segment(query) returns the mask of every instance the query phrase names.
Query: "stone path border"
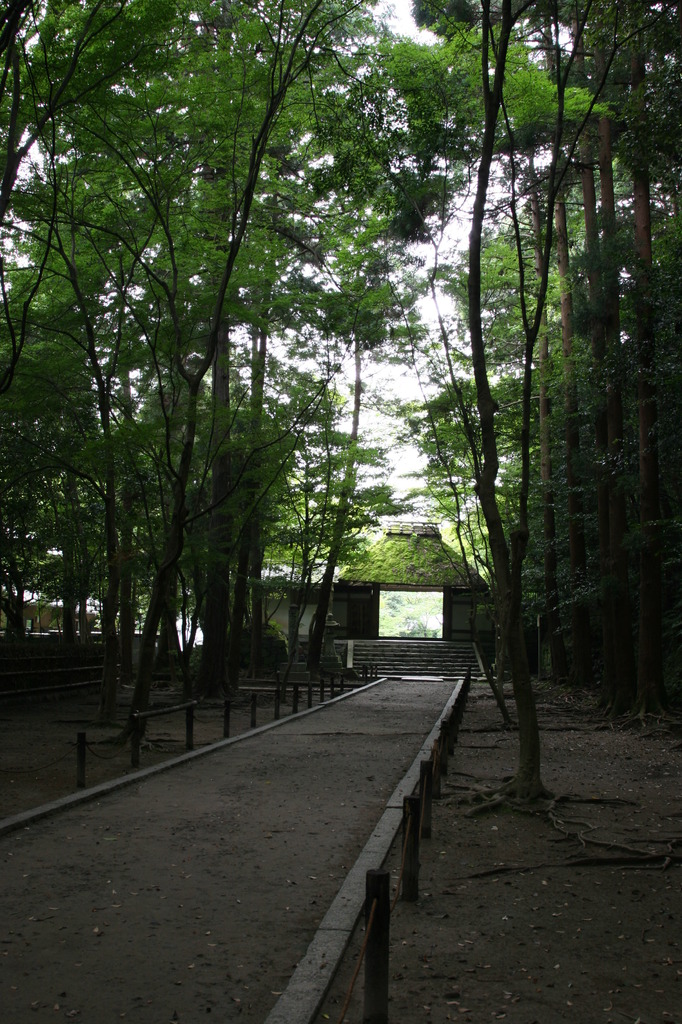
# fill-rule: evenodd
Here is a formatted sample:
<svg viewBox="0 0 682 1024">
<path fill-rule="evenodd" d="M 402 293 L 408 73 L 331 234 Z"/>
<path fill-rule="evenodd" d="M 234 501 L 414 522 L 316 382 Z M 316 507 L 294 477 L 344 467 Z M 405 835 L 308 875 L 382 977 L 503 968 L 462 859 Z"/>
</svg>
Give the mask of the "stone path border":
<svg viewBox="0 0 682 1024">
<path fill-rule="evenodd" d="M 456 701 L 465 681 L 460 681 L 456 685 L 442 712 L 411 766 L 387 802 L 385 811 L 350 871 L 344 883 L 322 921 L 304 957 L 299 963 L 286 989 L 266 1019 L 265 1024 L 311 1024 L 316 1018 L 361 914 L 365 898 L 365 879 L 368 870 L 381 868 L 402 823 L 403 797 L 412 794 L 419 782 L 421 761 L 430 755 L 434 740 L 438 737 L 442 720 Z"/>
</svg>

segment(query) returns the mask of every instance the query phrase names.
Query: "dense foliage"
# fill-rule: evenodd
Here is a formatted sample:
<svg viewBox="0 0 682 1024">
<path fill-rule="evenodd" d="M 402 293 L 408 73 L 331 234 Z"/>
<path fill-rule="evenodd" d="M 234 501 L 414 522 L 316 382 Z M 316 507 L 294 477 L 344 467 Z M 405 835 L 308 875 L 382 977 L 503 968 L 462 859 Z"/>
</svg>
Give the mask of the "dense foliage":
<svg viewBox="0 0 682 1024">
<path fill-rule="evenodd" d="M 0 188 L 0 430 L 0 595 L 6 639 L 24 635 L 24 603 L 33 593 L 61 609 L 59 626 L 66 640 L 85 639 L 94 608 L 106 647 L 101 716 L 113 717 L 119 680 L 136 683 L 136 704 L 147 702 L 159 635 L 186 673 L 185 684 L 205 692 L 235 684 L 249 628 L 254 675 L 271 595 L 293 594 L 300 610 L 320 595 L 317 621 L 324 622 L 332 579 L 357 535 L 386 515 L 420 508 L 452 525 L 461 556 L 488 580 L 498 616 L 498 672 L 527 673 L 516 637 L 541 615 L 553 676 L 596 688 L 612 711 L 658 709 L 678 684 L 680 637 L 680 296 L 680 13 L 675 5 L 628 2 L 417 3 L 413 12 L 429 33 L 413 39 L 388 30 L 365 5 L 343 0 L 68 1 L 12 4 L 0 20 L 2 177 Z M 387 451 L 369 411 L 397 420 L 402 438 L 422 450 L 428 467 L 409 509 L 389 493 Z M 422 399 L 397 402 L 386 383 L 409 366 Z M 196 679 L 190 679 L 190 654 L 200 627 L 205 641 Z M 133 664 L 132 635 L 142 632 L 141 657 Z"/>
</svg>

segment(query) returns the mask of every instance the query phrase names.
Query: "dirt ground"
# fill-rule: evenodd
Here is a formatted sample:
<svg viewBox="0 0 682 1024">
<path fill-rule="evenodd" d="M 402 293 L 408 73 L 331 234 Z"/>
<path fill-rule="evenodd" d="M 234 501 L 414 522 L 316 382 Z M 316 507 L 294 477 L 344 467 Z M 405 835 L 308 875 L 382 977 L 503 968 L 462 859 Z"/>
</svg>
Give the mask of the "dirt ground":
<svg viewBox="0 0 682 1024">
<path fill-rule="evenodd" d="M 118 726 L 94 725 L 99 698 L 93 693 L 24 704 L 0 705 L 0 819 L 65 796 L 77 791 L 77 734 L 84 731 L 86 736 L 85 781 L 88 787 L 126 775 L 132 771 L 130 745 L 120 746 L 116 741 L 129 709 L 129 694 L 124 692 L 119 703 Z M 176 712 L 148 720 L 140 755 L 140 768 L 146 768 L 182 754 L 186 751 L 185 712 Z M 222 701 L 203 702 L 194 715 L 194 750 L 223 739 L 224 709 Z M 250 696 L 246 695 L 231 704 L 229 734 L 233 736 L 249 730 L 251 721 Z M 182 697 L 170 689 L 155 688 L 152 699 L 152 707 L 169 707 L 182 702 Z M 258 725 L 264 724 L 275 716 L 273 699 L 266 695 L 259 695 L 256 719 Z M 291 713 L 291 704 L 281 704 L 281 717 Z"/>
<path fill-rule="evenodd" d="M 682 818 L 680 721 L 650 721 L 645 728 L 614 726 L 597 713 L 590 698 L 545 692 L 539 699 L 545 786 L 553 792 L 555 802 L 529 813 L 504 807 L 471 815 L 471 791 L 479 786 L 493 788 L 514 772 L 518 737 L 501 730 L 497 711 L 486 689 L 474 687 L 439 802 L 434 802 L 432 838 L 421 842 L 418 902 L 395 901 L 390 924 L 389 1019 L 394 1024 L 455 1021 L 478 1023 L 501 1020 L 515 1024 L 553 1024 L 567 1020 L 584 1024 L 682 1024 Z M 362 1022 L 364 973 L 360 970 L 347 1013 L 341 1017 L 364 936 L 364 926 L 358 929 L 319 1020 Z M 397 841 L 387 862 L 394 895 L 398 886 L 403 843 Z"/>
<path fill-rule="evenodd" d="M 544 782 L 556 799 L 531 813 L 502 807 L 472 815 L 471 791 L 494 786 L 515 771 L 518 738 L 501 728 L 498 713 L 486 687 L 474 685 L 458 742 L 433 813 L 433 837 L 421 842 L 419 900 L 409 903 L 397 898 L 392 911 L 389 980 L 389 1020 L 394 1024 L 455 1021 L 553 1024 L 559 1021 L 682 1024 L 682 819 L 680 719 L 649 721 L 644 728 L 613 725 L 598 714 L 589 697 L 543 690 L 539 697 Z M 87 731 L 86 777 L 88 786 L 130 771 L 130 751 L 113 746 L 111 732 L 92 727 L 96 698 L 0 708 L 0 818 L 75 791 L 75 733 Z M 317 1019 L 358 1024 L 363 1018 L 363 968 L 351 990 L 365 930 L 359 927 Z M 184 717 L 177 715 L 152 720 L 141 756 L 141 767 L 184 752 Z M 194 747 L 222 738 L 222 706 L 198 710 Z M 398 893 L 402 844 L 397 839 L 387 861 L 394 893 Z M 247 704 L 232 711 L 232 735 L 250 726 Z M 259 725 L 272 717 L 272 706 L 260 705 Z"/>
</svg>

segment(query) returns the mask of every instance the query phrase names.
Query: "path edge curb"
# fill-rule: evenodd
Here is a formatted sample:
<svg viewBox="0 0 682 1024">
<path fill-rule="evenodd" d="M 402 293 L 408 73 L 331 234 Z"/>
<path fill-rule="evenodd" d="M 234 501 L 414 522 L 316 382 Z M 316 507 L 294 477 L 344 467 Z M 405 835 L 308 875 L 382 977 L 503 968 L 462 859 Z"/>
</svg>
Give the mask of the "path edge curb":
<svg viewBox="0 0 682 1024">
<path fill-rule="evenodd" d="M 463 679 L 458 681 L 409 769 L 388 800 L 383 813 L 321 922 L 306 952 L 297 965 L 284 991 L 266 1018 L 263 1024 L 313 1024 L 320 1010 L 351 939 L 364 905 L 366 872 L 383 866 L 402 822 L 403 797 L 412 794 L 419 782 L 421 761 L 430 755 L 434 740 L 438 737 L 441 721 L 455 704 L 465 683 Z"/>
</svg>

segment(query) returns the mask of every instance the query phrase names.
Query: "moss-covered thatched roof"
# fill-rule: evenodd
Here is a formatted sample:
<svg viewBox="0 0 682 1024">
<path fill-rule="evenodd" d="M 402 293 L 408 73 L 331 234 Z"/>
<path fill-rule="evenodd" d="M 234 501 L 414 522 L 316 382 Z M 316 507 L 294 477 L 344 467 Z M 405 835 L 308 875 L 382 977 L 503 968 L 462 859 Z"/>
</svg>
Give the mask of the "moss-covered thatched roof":
<svg viewBox="0 0 682 1024">
<path fill-rule="evenodd" d="M 400 523 L 388 528 L 382 538 L 354 557 L 340 571 L 340 582 L 350 584 L 362 584 L 375 583 L 385 586 L 416 587 L 435 589 L 447 586 L 469 588 L 466 572 L 454 549 L 445 544 L 437 527 L 429 524 L 413 524 Z"/>
</svg>

